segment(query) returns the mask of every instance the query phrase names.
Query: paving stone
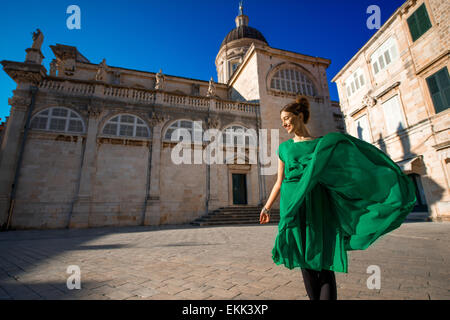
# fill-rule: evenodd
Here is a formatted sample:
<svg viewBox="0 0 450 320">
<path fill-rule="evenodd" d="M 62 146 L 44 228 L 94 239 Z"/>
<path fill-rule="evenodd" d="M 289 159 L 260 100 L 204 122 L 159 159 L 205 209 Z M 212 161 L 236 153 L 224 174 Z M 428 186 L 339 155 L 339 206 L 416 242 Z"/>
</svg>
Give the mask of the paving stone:
<svg viewBox="0 0 450 320">
<path fill-rule="evenodd" d="M 131 293 L 126 291 L 116 290 L 114 291 L 112 291 L 105 293 L 105 296 L 109 297 L 110 299 L 117 300 L 123 300 L 130 297 L 134 296 L 135 295 Z"/>
<path fill-rule="evenodd" d="M 176 228 L 150 227 L 104 228 L 100 231 L 93 229 L 51 230 L 17 231 L 0 234 L 0 299 L 188 299 L 231 299 L 238 300 L 255 299 L 308 299 L 299 268 L 290 270 L 281 265 L 274 265 L 271 259 L 271 251 L 278 226 L 238 226 L 192 228 L 188 226 Z M 450 260 L 450 223 L 424 223 L 404 224 L 399 228 L 381 238 L 366 250 L 349 251 L 349 273 L 336 273 L 338 289 L 338 299 L 378 299 L 450 299 L 450 275 L 448 267 Z M 70 275 L 66 272 L 68 265 L 79 265 L 81 270 L 81 290 L 67 290 L 66 282 Z M 368 290 L 366 283 L 370 275 L 367 271 L 369 265 L 378 265 L 381 270 L 381 290 Z"/>
<path fill-rule="evenodd" d="M 159 291 L 154 289 L 148 288 L 143 288 L 136 290 L 132 292 L 135 295 L 142 298 L 147 298 L 155 295 L 159 293 Z"/>
<path fill-rule="evenodd" d="M 204 292 L 193 289 L 189 289 L 180 292 L 175 295 L 175 297 L 178 297 L 178 299 L 182 300 L 186 299 L 191 300 L 203 300 L 211 296 L 212 296 L 212 294 L 208 292 Z"/>
</svg>

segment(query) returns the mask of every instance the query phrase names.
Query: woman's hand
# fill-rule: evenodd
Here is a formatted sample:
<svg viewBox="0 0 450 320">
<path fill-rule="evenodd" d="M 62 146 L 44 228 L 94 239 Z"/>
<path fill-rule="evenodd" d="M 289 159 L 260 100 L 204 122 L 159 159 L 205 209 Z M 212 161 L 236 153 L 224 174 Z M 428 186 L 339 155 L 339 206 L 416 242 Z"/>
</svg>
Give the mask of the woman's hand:
<svg viewBox="0 0 450 320">
<path fill-rule="evenodd" d="M 266 213 L 264 209 L 266 207 L 263 207 L 260 214 L 260 224 L 265 224 L 269 222 L 270 220 L 270 214 Z"/>
</svg>

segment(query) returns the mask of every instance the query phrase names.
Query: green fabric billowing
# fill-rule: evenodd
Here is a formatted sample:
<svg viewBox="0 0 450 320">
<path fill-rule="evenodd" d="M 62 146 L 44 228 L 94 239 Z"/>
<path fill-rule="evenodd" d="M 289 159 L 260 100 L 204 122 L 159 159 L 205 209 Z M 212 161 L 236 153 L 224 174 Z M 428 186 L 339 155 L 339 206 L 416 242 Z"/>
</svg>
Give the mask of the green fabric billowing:
<svg viewBox="0 0 450 320">
<path fill-rule="evenodd" d="M 316 139 L 297 142 L 290 139 L 279 145 L 278 155 L 285 164 L 284 177 L 280 192 L 280 218 L 278 232 L 272 252 L 272 259 L 277 265 L 283 264 L 290 269 L 297 267 L 319 270 L 324 269 L 348 273 L 347 250 L 364 250 L 381 236 L 399 227 L 414 206 L 416 200 L 414 184 L 386 154 L 371 144 L 347 134 L 332 132 Z"/>
</svg>

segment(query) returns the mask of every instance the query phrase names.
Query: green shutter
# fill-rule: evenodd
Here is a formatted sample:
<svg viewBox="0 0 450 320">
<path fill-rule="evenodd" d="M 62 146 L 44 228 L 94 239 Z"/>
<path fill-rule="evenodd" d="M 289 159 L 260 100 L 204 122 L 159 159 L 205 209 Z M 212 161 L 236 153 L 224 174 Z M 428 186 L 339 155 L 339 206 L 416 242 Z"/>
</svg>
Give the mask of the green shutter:
<svg viewBox="0 0 450 320">
<path fill-rule="evenodd" d="M 422 4 L 420 8 L 417 11 L 417 18 L 418 24 L 420 31 L 420 35 L 424 34 L 430 27 L 431 29 L 431 23 L 426 9 L 425 4 Z"/>
<path fill-rule="evenodd" d="M 408 25 L 410 30 L 413 41 L 415 41 L 421 36 L 429 29 L 431 28 L 431 24 L 426 8 L 425 4 L 422 4 L 407 20 Z"/>
<path fill-rule="evenodd" d="M 433 75 L 427 78 L 427 82 L 433 102 L 435 108 L 435 112 L 438 113 L 447 109 L 450 107 L 450 81 L 447 67 L 445 67 Z"/>
<path fill-rule="evenodd" d="M 411 34 L 413 41 L 417 41 L 415 40 L 418 39 L 419 35 L 419 31 L 417 22 L 416 21 L 416 16 L 414 12 L 407 20 L 407 21 Z"/>
<path fill-rule="evenodd" d="M 444 108 L 446 109 L 450 107 L 450 80 L 448 71 L 446 67 L 445 68 L 441 70 L 437 73 L 437 77 L 441 93 L 442 93 L 442 99 L 444 103 Z"/>
</svg>

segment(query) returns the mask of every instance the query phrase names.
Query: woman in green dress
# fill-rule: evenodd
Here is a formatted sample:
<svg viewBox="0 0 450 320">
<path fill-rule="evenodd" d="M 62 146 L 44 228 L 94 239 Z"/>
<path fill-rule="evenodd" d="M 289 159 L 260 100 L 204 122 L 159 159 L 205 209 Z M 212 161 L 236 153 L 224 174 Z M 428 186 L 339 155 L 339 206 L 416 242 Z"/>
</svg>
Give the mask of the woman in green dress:
<svg viewBox="0 0 450 320">
<path fill-rule="evenodd" d="M 297 267 L 301 269 L 307 293 L 310 299 L 337 299 L 336 281 L 334 271 L 348 273 L 347 251 L 365 249 L 381 236 L 399 227 L 414 206 L 416 199 L 413 183 L 387 155 L 369 143 L 344 133 L 332 132 L 320 137 L 312 137 L 306 126 L 310 117 L 309 102 L 303 97 L 284 107 L 280 112 L 282 126 L 294 137 L 281 143 L 277 152 L 279 156 L 277 180 L 267 201 L 260 214 L 260 223 L 264 224 L 270 221 L 270 209 L 280 192 L 280 221 L 278 227 L 278 232 L 272 252 L 272 259 L 277 265 L 281 264 L 290 269 Z"/>
</svg>

